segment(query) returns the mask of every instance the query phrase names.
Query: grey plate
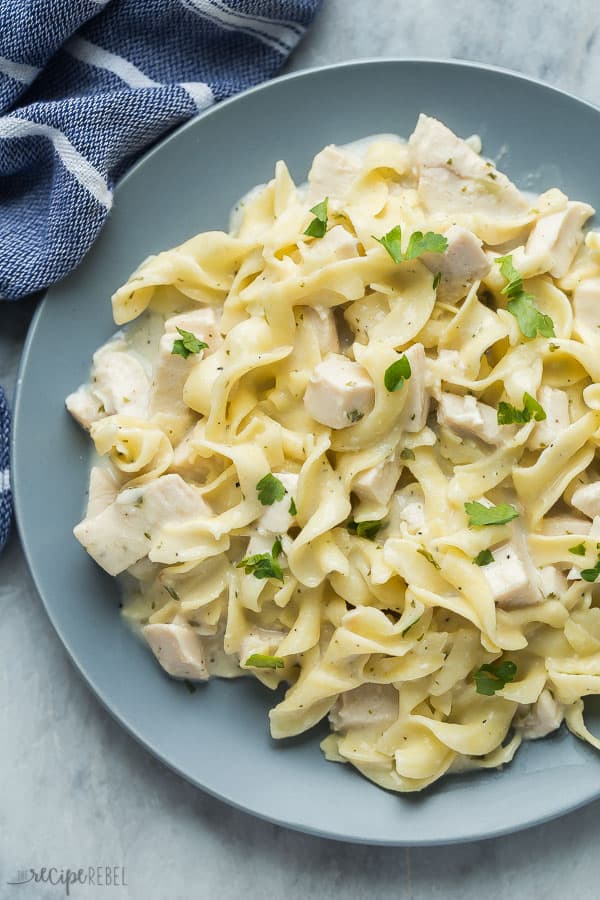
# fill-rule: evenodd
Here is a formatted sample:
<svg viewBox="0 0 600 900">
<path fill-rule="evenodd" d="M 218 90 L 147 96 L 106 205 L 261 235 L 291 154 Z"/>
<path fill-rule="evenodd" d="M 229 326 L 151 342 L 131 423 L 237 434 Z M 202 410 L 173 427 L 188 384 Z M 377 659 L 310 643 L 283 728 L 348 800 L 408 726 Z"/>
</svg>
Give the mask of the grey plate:
<svg viewBox="0 0 600 900">
<path fill-rule="evenodd" d="M 33 577 L 51 621 L 80 672 L 105 706 L 150 751 L 193 783 L 239 808 L 290 827 L 344 840 L 397 845 L 433 844 L 477 839 L 519 829 L 568 811 L 600 795 L 600 760 L 594 751 L 565 732 L 525 746 L 508 769 L 449 778 L 420 795 L 398 796 L 375 787 L 350 768 L 325 762 L 317 746 L 322 732 L 276 745 L 269 737 L 267 711 L 275 697 L 249 679 L 232 683 L 216 681 L 190 695 L 181 684 L 164 677 L 150 654 L 119 619 L 117 586 L 92 563 L 70 532 L 82 512 L 88 472 L 89 442 L 65 412 L 62 398 L 87 378 L 92 351 L 114 331 L 108 299 L 144 256 L 173 245 L 202 230 L 226 227 L 229 208 L 248 188 L 271 177 L 276 159 L 285 158 L 295 179 L 303 180 L 313 154 L 329 142 L 346 142 L 377 131 L 410 134 L 420 110 L 440 118 L 461 135 L 480 133 L 488 156 L 501 156 L 501 165 L 521 186 L 539 190 L 556 184 L 572 196 L 600 206 L 600 176 L 594 147 L 600 146 L 600 111 L 543 84 L 503 71 L 457 62 L 393 60 L 346 64 L 285 77 L 220 105 L 176 132 L 142 160 L 119 185 L 114 210 L 99 240 L 75 273 L 50 291 L 34 319 L 24 352 L 16 400 L 13 452 L 16 509 L 22 541 Z"/>
</svg>

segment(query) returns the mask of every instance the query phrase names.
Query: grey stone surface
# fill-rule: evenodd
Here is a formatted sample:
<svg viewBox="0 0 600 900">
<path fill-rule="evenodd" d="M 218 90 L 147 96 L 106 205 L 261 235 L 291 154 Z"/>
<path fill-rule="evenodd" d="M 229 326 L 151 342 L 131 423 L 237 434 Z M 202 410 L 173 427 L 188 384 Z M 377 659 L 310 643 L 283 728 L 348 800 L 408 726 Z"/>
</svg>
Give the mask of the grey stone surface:
<svg viewBox="0 0 600 900">
<path fill-rule="evenodd" d="M 154 760 L 114 723 L 77 676 L 44 614 L 26 569 L 16 535 L 0 559 L 0 735 L 0 899 L 64 897 L 61 887 L 6 885 L 20 869 L 45 866 L 124 866 L 127 887 L 75 887 L 70 896 L 148 900 L 207 898 L 255 900 L 280 896 L 290 900 L 345 898 L 444 900 L 477 898 L 523 900 L 591 900 L 600 896 L 600 858 L 596 848 L 600 803 L 518 835 L 461 846 L 410 850 L 350 846 L 297 834 L 248 817 L 195 790 Z M 447 57 L 478 60 L 523 71 L 600 104 L 599 0 L 528 0 L 422 0 L 417 4 L 388 0 L 326 0 L 313 29 L 288 66 L 288 71 L 353 58 L 394 56 Z M 18 358 L 34 303 L 0 306 L 0 382 L 11 392 L 15 381 Z"/>
</svg>

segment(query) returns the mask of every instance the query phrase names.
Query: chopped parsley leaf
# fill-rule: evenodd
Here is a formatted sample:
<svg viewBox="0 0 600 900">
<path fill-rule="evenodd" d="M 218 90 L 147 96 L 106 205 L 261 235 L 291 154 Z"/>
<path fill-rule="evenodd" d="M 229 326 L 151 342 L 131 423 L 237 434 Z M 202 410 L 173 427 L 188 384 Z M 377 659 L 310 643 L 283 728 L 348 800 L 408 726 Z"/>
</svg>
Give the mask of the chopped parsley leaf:
<svg viewBox="0 0 600 900">
<path fill-rule="evenodd" d="M 469 526 L 474 527 L 479 527 L 491 525 L 500 525 L 508 523 L 519 516 L 519 514 L 515 507 L 509 504 L 500 504 L 496 506 L 488 507 L 477 501 L 463 503 L 466 512 L 469 517 Z"/>
<path fill-rule="evenodd" d="M 488 565 L 494 561 L 494 557 L 492 553 L 489 549 L 481 550 L 473 560 L 473 564 L 477 565 L 481 567 Z"/>
<path fill-rule="evenodd" d="M 493 696 L 495 692 L 504 688 L 506 684 L 513 681 L 517 673 L 517 668 L 516 664 L 508 660 L 504 661 L 498 660 L 489 664 L 484 664 L 475 672 L 476 692 L 482 695 L 489 696 Z"/>
<path fill-rule="evenodd" d="M 252 654 L 246 661 L 244 665 L 259 668 L 270 668 L 274 669 L 279 668 L 283 668 L 285 664 L 283 658 L 258 653 Z"/>
<path fill-rule="evenodd" d="M 394 392 L 400 389 L 403 385 L 405 381 L 411 377 L 411 370 L 410 363 L 407 357 L 403 355 L 386 368 L 384 376 L 384 383 L 388 392 Z"/>
<path fill-rule="evenodd" d="M 328 196 L 309 211 L 315 215 L 315 217 L 308 226 L 304 233 L 305 235 L 317 238 L 323 238 L 326 232 L 327 228 L 328 202 Z"/>
<path fill-rule="evenodd" d="M 256 488 L 259 500 L 262 505 L 271 505 L 276 501 L 281 501 L 286 493 L 286 490 L 282 482 L 270 472 L 257 482 Z"/>
<path fill-rule="evenodd" d="M 181 338 L 174 341 L 171 353 L 173 355 L 179 355 L 186 359 L 192 354 L 196 354 L 207 348 L 208 344 L 198 339 L 193 333 L 177 327 L 177 330 Z"/>
</svg>

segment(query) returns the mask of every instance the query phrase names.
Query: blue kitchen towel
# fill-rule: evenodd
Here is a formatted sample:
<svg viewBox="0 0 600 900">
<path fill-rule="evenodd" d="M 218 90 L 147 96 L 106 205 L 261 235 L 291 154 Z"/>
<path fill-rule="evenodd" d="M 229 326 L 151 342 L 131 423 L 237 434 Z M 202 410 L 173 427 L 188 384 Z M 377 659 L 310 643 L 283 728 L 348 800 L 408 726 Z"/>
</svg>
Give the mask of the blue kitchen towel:
<svg viewBox="0 0 600 900">
<path fill-rule="evenodd" d="M 45 288 L 70 272 L 90 249 L 111 209 L 114 184 L 142 152 L 179 124 L 218 101 L 273 76 L 303 36 L 321 0 L 16 0 L 0 0 L 0 299 L 14 300 Z M 0 547 L 7 528 L 9 503 L 7 446 L 8 418 L 4 395 L 0 396 Z"/>
</svg>

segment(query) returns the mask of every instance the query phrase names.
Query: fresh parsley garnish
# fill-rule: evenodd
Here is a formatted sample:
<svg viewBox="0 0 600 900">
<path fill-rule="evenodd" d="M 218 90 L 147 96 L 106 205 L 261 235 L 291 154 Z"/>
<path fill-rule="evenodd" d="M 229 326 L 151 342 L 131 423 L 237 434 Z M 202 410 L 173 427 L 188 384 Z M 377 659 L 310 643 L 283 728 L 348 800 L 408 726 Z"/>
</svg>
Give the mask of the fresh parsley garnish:
<svg viewBox="0 0 600 900">
<path fill-rule="evenodd" d="M 507 683 L 514 681 L 517 672 L 517 668 L 516 664 L 508 660 L 504 661 L 498 660 L 489 664 L 484 664 L 475 672 L 476 692 L 483 695 L 489 696 L 493 696 L 495 692 L 504 688 Z"/>
<path fill-rule="evenodd" d="M 466 512 L 469 517 L 469 526 L 476 527 L 505 524 L 520 516 L 515 507 L 509 504 L 500 504 L 496 506 L 488 507 L 477 501 L 464 502 L 464 507 Z"/>
<path fill-rule="evenodd" d="M 394 392 L 400 389 L 403 385 L 405 381 L 411 377 L 411 370 L 410 363 L 407 357 L 403 355 L 386 368 L 384 376 L 384 383 L 388 392 Z"/>
<path fill-rule="evenodd" d="M 547 417 L 543 408 L 533 396 L 526 392 L 523 394 L 523 401 L 524 407 L 521 411 L 511 404 L 503 401 L 499 403 L 498 407 L 497 418 L 498 424 L 505 425 L 516 423 L 520 424 L 530 422 L 532 418 L 536 421 L 544 421 Z"/>
<path fill-rule="evenodd" d="M 295 502 L 293 496 L 290 500 L 289 511 L 290 515 L 295 516 L 297 515 L 297 510 Z"/>
<path fill-rule="evenodd" d="M 569 547 L 569 552 L 575 555 L 582 556 L 586 556 L 586 549 L 584 543 L 580 543 L 570 548 Z"/>
<path fill-rule="evenodd" d="M 368 520 L 357 523 L 353 521 L 348 522 L 347 527 L 349 532 L 363 538 L 370 540 L 374 540 L 382 525 L 382 520 Z"/>
<path fill-rule="evenodd" d="M 423 233 L 418 230 L 411 235 L 404 255 L 401 248 L 402 231 L 400 225 L 393 228 L 386 234 L 380 238 L 372 235 L 374 239 L 384 247 L 394 262 L 399 263 L 417 258 L 425 253 L 444 253 L 448 245 L 447 239 L 442 235 L 432 232 Z"/>
<path fill-rule="evenodd" d="M 256 488 L 259 500 L 262 505 L 271 505 L 276 501 L 281 501 L 286 493 L 286 490 L 282 482 L 271 473 L 268 473 L 257 483 Z"/>
<path fill-rule="evenodd" d="M 186 359 L 192 354 L 196 354 L 208 348 L 208 344 L 198 339 L 193 333 L 177 327 L 177 330 L 181 338 L 174 341 L 171 353 L 173 355 L 179 355 Z"/>
<path fill-rule="evenodd" d="M 246 574 L 252 574 L 255 578 L 260 579 L 274 578 L 283 582 L 285 577 L 277 560 L 282 551 L 281 541 L 278 538 L 274 543 L 270 554 L 268 553 L 255 554 L 243 559 L 237 564 L 237 568 L 243 568 Z"/>
<path fill-rule="evenodd" d="M 323 238 L 326 232 L 327 228 L 328 202 L 328 197 L 309 210 L 315 217 L 304 232 L 305 235 L 317 238 Z"/>
<path fill-rule="evenodd" d="M 594 583 L 600 575 L 600 556 L 598 556 L 598 560 L 596 564 L 593 568 L 581 570 L 580 574 L 582 579 L 589 583 Z"/>
<path fill-rule="evenodd" d="M 486 566 L 495 561 L 492 553 L 489 549 L 485 549 L 480 551 L 477 555 L 473 560 L 473 564 L 477 565 L 481 567 Z"/>
<path fill-rule="evenodd" d="M 245 665 L 248 666 L 260 668 L 270 668 L 274 669 L 279 668 L 283 668 L 285 664 L 283 658 L 272 656 L 266 654 L 254 653 L 246 660 Z"/>
<path fill-rule="evenodd" d="M 496 259 L 501 273 L 508 282 L 501 291 L 508 298 L 507 309 L 516 318 L 523 335 L 528 338 L 534 338 L 539 334 L 544 337 L 556 337 L 552 318 L 539 312 L 534 303 L 534 297 L 523 289 L 523 280 L 521 275 L 514 267 L 512 263 L 512 255 L 509 254 Z"/>
</svg>

